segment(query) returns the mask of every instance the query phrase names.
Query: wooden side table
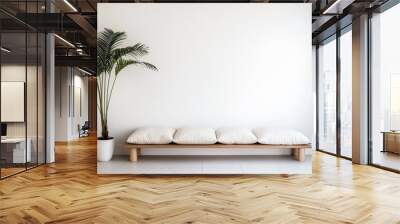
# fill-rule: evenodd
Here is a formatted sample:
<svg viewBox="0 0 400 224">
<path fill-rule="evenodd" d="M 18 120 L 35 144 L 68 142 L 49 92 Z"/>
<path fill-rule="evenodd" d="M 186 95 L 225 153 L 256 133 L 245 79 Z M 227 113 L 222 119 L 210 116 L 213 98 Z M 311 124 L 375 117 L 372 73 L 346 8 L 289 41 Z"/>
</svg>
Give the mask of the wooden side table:
<svg viewBox="0 0 400 224">
<path fill-rule="evenodd" d="M 384 131 L 383 134 L 383 152 L 389 152 L 393 153 L 400 154 L 400 131 Z"/>
</svg>

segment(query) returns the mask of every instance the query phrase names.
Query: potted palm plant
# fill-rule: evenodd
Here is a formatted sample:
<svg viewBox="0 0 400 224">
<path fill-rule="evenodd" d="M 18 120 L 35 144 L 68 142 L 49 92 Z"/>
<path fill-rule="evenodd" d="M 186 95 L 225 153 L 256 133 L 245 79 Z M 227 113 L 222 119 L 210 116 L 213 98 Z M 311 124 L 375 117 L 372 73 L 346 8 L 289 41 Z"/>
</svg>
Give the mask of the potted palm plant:
<svg viewBox="0 0 400 224">
<path fill-rule="evenodd" d="M 138 60 L 138 58 L 147 54 L 148 54 L 148 47 L 142 43 L 138 43 L 132 46 L 120 46 L 123 44 L 127 37 L 125 32 L 115 32 L 112 30 L 107 28 L 98 34 L 97 45 L 97 84 L 98 102 L 97 104 L 100 116 L 101 128 L 101 135 L 97 141 L 97 157 L 98 161 L 107 161 L 111 160 L 114 150 L 114 137 L 109 136 L 108 121 L 108 115 L 110 103 L 116 80 L 122 70 L 131 65 L 140 65 L 152 70 L 158 70 L 155 66 L 149 63 Z"/>
</svg>

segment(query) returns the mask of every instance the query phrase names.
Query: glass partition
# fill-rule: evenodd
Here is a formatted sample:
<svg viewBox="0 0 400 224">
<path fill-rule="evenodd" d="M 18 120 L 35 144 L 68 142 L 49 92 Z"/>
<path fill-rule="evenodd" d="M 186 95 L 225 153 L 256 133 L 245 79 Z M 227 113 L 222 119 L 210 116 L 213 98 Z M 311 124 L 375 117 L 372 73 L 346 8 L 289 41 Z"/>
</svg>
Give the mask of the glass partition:
<svg viewBox="0 0 400 224">
<path fill-rule="evenodd" d="M 340 123 L 340 133 L 341 145 L 340 150 L 341 156 L 352 158 L 352 36 L 351 27 L 349 27 L 349 30 L 340 36 Z"/>
<path fill-rule="evenodd" d="M 0 179 L 4 178 L 37 166 L 45 162 L 45 67 L 46 54 L 45 49 L 46 40 L 44 34 L 32 27 L 18 20 L 7 14 L 0 12 L 0 49 L 1 53 L 0 62 L 0 88 L 1 92 L 0 103 L 1 138 L 0 151 Z M 14 1 L 12 2 L 1 2 L 0 7 L 4 6 L 11 7 L 17 5 L 16 9 L 18 13 L 39 13 L 43 11 L 44 1 Z"/>
<path fill-rule="evenodd" d="M 371 54 L 372 62 L 371 85 L 371 106 L 372 110 L 370 114 L 372 123 L 370 127 L 372 146 L 370 154 L 372 164 L 395 170 L 400 171 L 400 77 L 400 65 L 399 61 L 400 43 L 400 30 L 397 28 L 400 20 L 400 3 L 384 12 L 373 16 L 371 20 L 372 48 Z"/>
<path fill-rule="evenodd" d="M 27 72 L 26 76 L 27 80 L 27 95 L 26 102 L 27 124 L 27 151 L 29 151 L 30 161 L 28 161 L 27 166 L 29 168 L 36 166 L 38 161 L 38 140 L 37 136 L 38 128 L 38 99 L 38 90 L 37 86 L 38 82 L 38 50 L 37 48 L 38 36 L 36 32 L 32 32 L 28 31 L 27 34 Z"/>
<path fill-rule="evenodd" d="M 318 104 L 318 125 L 317 134 L 318 150 L 339 156 L 344 158 L 351 159 L 352 155 L 352 26 L 349 25 L 318 45 Z"/>
<path fill-rule="evenodd" d="M 1 174 L 3 178 L 25 170 L 27 162 L 31 162 L 31 151 L 26 149 L 31 145 L 27 142 L 26 135 L 27 131 L 26 118 L 26 78 L 27 70 L 26 63 L 27 59 L 26 44 L 26 32 L 17 32 L 13 33 L 1 33 L 1 40 L 2 53 L 1 60 L 1 108 L 0 106 L 1 114 L 2 135 L 1 138 L 1 156 L 2 166 Z"/>
<path fill-rule="evenodd" d="M 318 49 L 318 63 L 319 67 L 318 76 L 319 83 L 318 84 L 318 112 L 319 116 L 318 123 L 318 141 L 319 149 L 327 152 L 336 154 L 336 84 L 336 38 L 332 38 L 332 40 L 320 45 Z"/>
</svg>

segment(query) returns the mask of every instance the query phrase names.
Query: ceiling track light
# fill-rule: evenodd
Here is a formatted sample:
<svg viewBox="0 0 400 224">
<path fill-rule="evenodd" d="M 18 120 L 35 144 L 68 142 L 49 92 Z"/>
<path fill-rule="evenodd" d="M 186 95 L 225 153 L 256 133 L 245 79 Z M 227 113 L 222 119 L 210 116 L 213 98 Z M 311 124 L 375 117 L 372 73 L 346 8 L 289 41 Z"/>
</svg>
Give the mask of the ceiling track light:
<svg viewBox="0 0 400 224">
<path fill-rule="evenodd" d="M 76 48 L 76 46 L 62 37 L 56 34 L 53 35 L 63 42 L 73 48 Z"/>
<path fill-rule="evenodd" d="M 1 49 L 0 47 L 1 51 L 8 53 L 9 53 L 12 51 L 4 47 L 1 47 Z"/>
<path fill-rule="evenodd" d="M 63 0 L 65 4 L 69 6 L 74 12 L 78 12 L 78 10 L 67 0 Z"/>
<path fill-rule="evenodd" d="M 94 75 L 93 74 L 85 70 L 78 67 L 78 70 L 90 76 Z"/>
</svg>

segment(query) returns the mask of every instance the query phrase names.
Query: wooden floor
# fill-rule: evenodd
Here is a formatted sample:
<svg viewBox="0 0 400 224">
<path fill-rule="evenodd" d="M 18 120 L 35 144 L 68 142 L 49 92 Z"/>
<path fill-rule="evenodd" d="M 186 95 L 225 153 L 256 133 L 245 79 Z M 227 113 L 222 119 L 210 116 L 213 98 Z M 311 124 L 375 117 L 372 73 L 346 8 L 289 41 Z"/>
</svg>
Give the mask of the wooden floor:
<svg viewBox="0 0 400 224">
<path fill-rule="evenodd" d="M 1 168 L 1 173 L 2 177 L 5 177 L 10 176 L 17 173 L 22 172 L 26 170 L 25 167 L 21 168 L 12 168 L 6 167 L 8 168 Z"/>
<path fill-rule="evenodd" d="M 0 181 L 0 223 L 164 223 L 174 224 L 181 223 L 364 223 L 379 224 L 400 223 L 400 175 L 372 167 L 353 165 L 348 161 L 320 153 L 315 153 L 313 167 L 314 175 L 305 175 L 281 176 L 277 175 L 259 176 L 100 176 L 96 175 L 96 143 L 94 139 L 87 139 L 83 141 L 66 144 L 57 144 L 57 163 L 39 168 Z"/>
</svg>

